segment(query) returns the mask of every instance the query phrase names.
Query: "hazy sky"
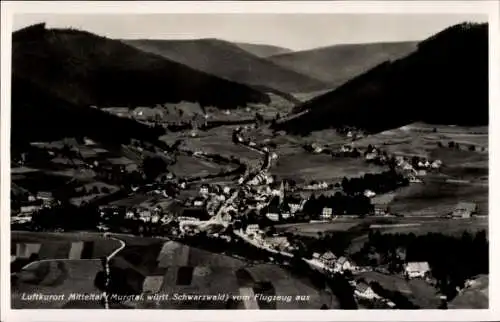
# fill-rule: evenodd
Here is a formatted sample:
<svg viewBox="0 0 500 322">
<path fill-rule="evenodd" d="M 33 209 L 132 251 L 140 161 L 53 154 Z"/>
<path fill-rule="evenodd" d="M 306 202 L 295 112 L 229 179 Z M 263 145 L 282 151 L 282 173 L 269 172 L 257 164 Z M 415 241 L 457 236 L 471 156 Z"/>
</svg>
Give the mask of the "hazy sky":
<svg viewBox="0 0 500 322">
<path fill-rule="evenodd" d="M 337 14 L 143 14 L 139 15 L 123 14 L 81 15 L 71 14 L 24 14 L 14 16 L 14 30 L 36 23 L 46 22 L 48 28 L 61 28 L 70 27 L 81 29 L 112 38 L 134 39 L 139 38 L 166 39 L 218 38 L 233 41 L 276 45 L 298 50 L 344 43 L 360 43 L 388 41 L 421 40 L 449 26 L 463 21 L 486 22 L 488 17 L 482 15 L 444 14 Z"/>
</svg>

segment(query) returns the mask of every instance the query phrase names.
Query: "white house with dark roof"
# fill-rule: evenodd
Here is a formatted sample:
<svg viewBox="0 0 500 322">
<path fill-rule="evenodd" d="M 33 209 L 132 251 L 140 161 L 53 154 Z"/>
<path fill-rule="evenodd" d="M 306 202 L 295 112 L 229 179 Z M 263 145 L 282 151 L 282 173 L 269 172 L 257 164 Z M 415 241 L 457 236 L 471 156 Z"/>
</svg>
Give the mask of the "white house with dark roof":
<svg viewBox="0 0 500 322">
<path fill-rule="evenodd" d="M 331 207 L 325 207 L 322 209 L 321 218 L 324 219 L 331 219 L 333 214 L 333 211 Z"/>
<path fill-rule="evenodd" d="M 355 295 L 361 298 L 368 299 L 373 299 L 380 298 L 380 296 L 376 294 L 373 290 L 367 283 L 362 281 L 356 284 L 354 292 Z"/>
<path fill-rule="evenodd" d="M 331 266 L 333 266 L 334 265 L 337 258 L 331 251 L 327 251 L 318 258 L 326 265 Z"/>
<path fill-rule="evenodd" d="M 421 278 L 425 277 L 426 274 L 430 272 L 430 267 L 428 263 L 429 262 L 409 262 L 404 266 L 404 270 L 405 274 L 408 278 Z"/>
</svg>

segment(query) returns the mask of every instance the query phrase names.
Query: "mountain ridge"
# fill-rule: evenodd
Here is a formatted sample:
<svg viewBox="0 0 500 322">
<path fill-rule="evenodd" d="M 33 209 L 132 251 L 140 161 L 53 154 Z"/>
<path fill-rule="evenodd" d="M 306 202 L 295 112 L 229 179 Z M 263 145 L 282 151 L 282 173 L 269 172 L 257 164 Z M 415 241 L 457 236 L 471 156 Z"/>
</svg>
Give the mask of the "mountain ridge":
<svg viewBox="0 0 500 322">
<path fill-rule="evenodd" d="M 474 125 L 488 125 L 488 24 L 463 23 L 450 27 L 419 43 L 417 51 L 395 61 L 386 61 L 353 79 L 334 90 L 314 98 L 297 107 L 297 111 L 304 111 L 302 115 L 276 124 L 275 129 L 303 135 L 315 131 L 333 127 L 352 126 L 364 129 L 369 132 L 377 132 L 418 121 L 437 124 Z"/>
<path fill-rule="evenodd" d="M 387 60 L 397 59 L 402 57 L 416 49 L 417 42 L 409 41 L 407 42 L 378 42 L 355 44 L 340 44 L 315 48 L 311 49 L 267 57 L 267 59 L 279 65 L 299 72 L 329 84 L 332 89 L 341 85 L 354 77 Z"/>
<path fill-rule="evenodd" d="M 209 105 L 222 108 L 232 108 L 250 103 L 269 103 L 269 97 L 255 89 L 195 70 L 189 67 L 153 54 L 144 52 L 119 41 L 96 35 L 86 31 L 71 29 L 46 29 L 44 24 L 38 24 L 13 32 L 12 61 L 12 72 L 31 79 L 42 88 L 58 92 L 60 96 L 77 105 L 119 106 L 136 105 L 150 105 L 183 101 L 199 102 L 203 106 Z"/>
<path fill-rule="evenodd" d="M 235 44 L 224 40 L 208 38 L 209 39 L 161 40 L 144 39 L 128 40 L 120 40 L 143 51 L 150 52 L 191 67 L 195 69 L 233 81 L 253 86 L 265 86 L 288 93 L 328 88 L 328 86 L 322 82 L 300 73 L 280 66 L 267 60 L 254 55 Z"/>
</svg>

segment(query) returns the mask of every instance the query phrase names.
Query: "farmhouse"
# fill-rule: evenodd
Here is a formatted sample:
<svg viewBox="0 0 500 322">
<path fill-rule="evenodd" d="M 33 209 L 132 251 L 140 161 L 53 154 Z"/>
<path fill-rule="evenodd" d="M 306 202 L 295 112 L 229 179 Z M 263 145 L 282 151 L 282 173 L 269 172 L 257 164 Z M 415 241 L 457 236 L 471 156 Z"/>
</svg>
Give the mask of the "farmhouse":
<svg viewBox="0 0 500 322">
<path fill-rule="evenodd" d="M 376 194 L 376 193 L 371 190 L 368 190 L 368 189 L 364 191 L 364 195 L 369 198 L 371 198 L 377 195 Z"/>
<path fill-rule="evenodd" d="M 266 217 L 269 219 L 273 221 L 278 221 L 279 219 L 279 214 L 277 213 L 268 213 L 267 212 Z"/>
<path fill-rule="evenodd" d="M 452 217 L 457 218 L 469 218 L 474 214 L 477 212 L 477 204 L 470 202 L 460 202 L 455 208 L 455 209 L 452 214 Z"/>
<path fill-rule="evenodd" d="M 343 145 L 340 150 L 340 152 L 353 152 L 353 147 L 350 145 Z"/>
<path fill-rule="evenodd" d="M 38 205 L 27 205 L 25 206 L 21 206 L 20 209 L 20 213 L 25 214 L 33 213 L 41 209 L 42 207 Z"/>
<path fill-rule="evenodd" d="M 410 262 L 406 264 L 404 268 L 405 274 L 408 278 L 416 278 L 420 277 L 421 278 L 425 277 L 426 274 L 430 272 L 430 268 L 428 262 Z"/>
<path fill-rule="evenodd" d="M 205 195 L 209 193 L 209 186 L 207 184 L 203 184 L 200 188 L 200 189 L 199 193 L 203 195 Z"/>
<path fill-rule="evenodd" d="M 350 261 L 346 258 L 347 257 L 342 256 L 336 261 L 334 268 L 335 271 L 337 272 L 341 272 L 349 270 L 351 270 L 354 268 Z"/>
<path fill-rule="evenodd" d="M 247 234 L 252 234 L 256 233 L 261 230 L 260 229 L 258 225 L 259 224 L 251 224 L 247 226 L 246 231 Z"/>
<path fill-rule="evenodd" d="M 202 198 L 195 198 L 193 201 L 193 206 L 196 207 L 203 207 L 205 204 L 205 200 Z"/>
<path fill-rule="evenodd" d="M 37 193 L 37 199 L 39 199 L 44 201 L 44 203 L 52 202 L 54 199 L 52 193 L 53 192 L 41 191 Z"/>
<path fill-rule="evenodd" d="M 434 169 L 439 169 L 441 167 L 442 163 L 442 161 L 438 160 L 436 160 L 432 162 L 431 167 Z"/>
<path fill-rule="evenodd" d="M 276 248 L 281 249 L 285 249 L 290 246 L 290 242 L 288 241 L 287 237 L 281 236 L 277 236 L 275 237 L 271 237 L 266 239 L 270 246 Z"/>
<path fill-rule="evenodd" d="M 317 144 L 315 143 L 313 143 L 311 147 L 313 148 L 313 152 L 317 154 L 321 153 L 323 150 L 323 148 Z"/>
<path fill-rule="evenodd" d="M 335 264 L 335 260 L 338 258 L 330 251 L 328 251 L 319 257 L 319 258 L 325 265 L 332 266 Z"/>
<path fill-rule="evenodd" d="M 332 217 L 333 212 L 332 208 L 328 207 L 324 207 L 321 214 L 321 218 L 324 219 L 331 219 Z"/>
<path fill-rule="evenodd" d="M 374 214 L 382 216 L 382 215 L 386 215 L 389 213 L 390 209 L 389 210 L 389 205 L 393 200 L 396 194 L 392 193 L 385 193 L 372 198 L 372 203 L 374 206 Z"/>
<path fill-rule="evenodd" d="M 354 294 L 358 296 L 359 297 L 367 299 L 374 299 L 379 297 L 367 283 L 363 281 L 362 281 L 358 283 L 357 282 L 354 292 Z"/>
</svg>

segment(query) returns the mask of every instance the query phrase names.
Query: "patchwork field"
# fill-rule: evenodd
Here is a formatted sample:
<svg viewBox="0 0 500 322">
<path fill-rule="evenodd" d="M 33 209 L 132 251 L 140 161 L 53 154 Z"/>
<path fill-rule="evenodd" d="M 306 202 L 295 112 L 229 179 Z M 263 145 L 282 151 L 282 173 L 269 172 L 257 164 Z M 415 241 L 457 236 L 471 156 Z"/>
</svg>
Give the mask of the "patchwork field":
<svg viewBox="0 0 500 322">
<path fill-rule="evenodd" d="M 219 154 L 228 157 L 233 156 L 237 158 L 249 161 L 261 160 L 260 154 L 241 145 L 235 145 L 232 141 L 232 129 L 235 127 L 219 127 L 206 132 L 201 132 L 199 137 L 190 139 L 190 140 L 184 144 L 190 149 L 203 151 L 212 154 Z"/>
<path fill-rule="evenodd" d="M 134 308 L 188 309 L 242 309 L 248 307 L 249 303 L 242 299 L 203 301 L 196 301 L 178 298 L 177 300 L 173 299 L 174 294 L 204 294 L 208 295 L 225 294 L 238 296 L 251 293 L 255 294 L 276 295 L 310 295 L 310 300 L 285 302 L 257 301 L 255 309 L 291 308 L 319 308 L 323 303 L 331 307 L 337 302 L 330 295 L 314 287 L 306 280 L 300 280 L 292 276 L 285 270 L 275 265 L 258 265 L 254 266 L 242 260 L 192 247 L 176 242 L 170 241 L 150 240 L 141 244 L 136 243 L 142 238 L 131 238 L 126 241 L 127 245 L 113 262 L 115 267 L 135 271 L 130 277 L 132 280 L 139 279 L 131 283 L 142 283 L 142 292 L 151 293 L 169 293 L 171 297 L 169 301 L 145 301 L 129 303 Z"/>
<path fill-rule="evenodd" d="M 449 303 L 448 307 L 451 309 L 485 309 L 489 308 L 489 301 L 488 297 L 489 289 L 489 275 L 478 275 L 474 280 L 473 285 L 468 288 L 464 290 L 459 294 Z"/>
<path fill-rule="evenodd" d="M 49 309 L 72 308 L 91 308 L 98 309 L 102 308 L 100 301 L 83 301 L 71 300 L 70 294 L 74 293 L 85 294 L 99 294 L 102 292 L 95 286 L 94 282 L 98 272 L 102 270 L 101 260 L 93 260 L 65 261 L 52 261 L 35 263 L 27 269 L 22 271 L 17 277 L 12 286 L 11 300 L 13 309 Z M 23 295 L 34 293 L 38 293 L 55 295 L 61 297 L 44 301 L 23 299 Z"/>
<path fill-rule="evenodd" d="M 83 232 L 75 233 L 44 233 L 21 231 L 11 231 L 11 255 L 16 255 L 16 252 L 21 252 L 19 245 L 39 245 L 36 247 L 36 253 L 39 260 L 54 259 L 69 259 L 73 247 L 80 247 L 84 248 L 80 250 L 81 254 L 80 258 L 85 259 L 100 258 L 108 255 L 120 246 L 119 242 L 108 238 L 104 238 L 102 234 L 96 233 L 87 233 Z M 80 246 L 79 243 L 84 243 Z"/>
<path fill-rule="evenodd" d="M 285 178 L 292 178 L 298 182 L 311 181 L 311 180 L 324 181 L 335 183 L 341 181 L 343 177 L 356 177 L 361 176 L 366 173 L 378 173 L 386 170 L 382 167 L 371 164 L 368 164 L 361 158 L 356 159 L 352 158 L 333 158 L 325 154 L 315 155 L 304 151 L 291 155 L 280 156 L 275 166 L 272 167 L 272 172 L 277 175 L 278 179 Z"/>
<path fill-rule="evenodd" d="M 453 210 L 456 205 L 460 202 L 475 202 L 478 206 L 478 215 L 488 215 L 488 188 L 487 184 L 457 183 L 447 182 L 443 180 L 437 180 L 433 181 L 427 180 L 422 184 L 415 184 L 399 190 L 390 206 L 391 211 L 408 215 L 433 215 L 438 216 L 445 215 Z"/>
<path fill-rule="evenodd" d="M 483 154 L 487 161 L 488 141 L 488 131 L 487 127 L 460 127 L 415 123 L 395 129 L 388 130 L 374 135 L 370 135 L 354 142 L 354 146 L 363 148 L 370 144 L 380 147 L 390 153 L 411 156 L 416 155 L 433 158 L 439 155 L 432 155 L 438 147 L 438 143 L 441 143 L 444 148 L 440 148 L 439 151 L 448 149 L 448 143 L 452 141 L 460 144 L 459 152 L 463 152 Z M 470 145 L 474 146 L 474 151 L 469 151 Z M 447 164 L 443 159 L 445 166 Z M 462 156 L 468 154 L 464 153 Z"/>
<path fill-rule="evenodd" d="M 187 156 L 181 155 L 177 157 L 177 162 L 169 167 L 169 170 L 177 175 L 175 176 L 183 177 L 204 176 L 212 174 L 216 174 L 228 167 L 219 165 L 215 163 L 204 160 L 198 158 Z"/>
<path fill-rule="evenodd" d="M 316 237 L 318 236 L 318 232 L 324 233 L 329 232 L 340 232 L 347 231 L 361 224 L 363 222 L 359 219 L 353 220 L 344 220 L 340 219 L 333 221 L 329 222 L 315 223 L 308 223 L 290 224 L 276 225 L 275 227 L 277 231 L 290 232 L 296 234 L 307 236 Z"/>
<path fill-rule="evenodd" d="M 356 278 L 363 278 L 367 283 L 377 282 L 385 289 L 391 291 L 396 291 L 401 293 L 414 304 L 422 308 L 428 308 L 426 309 L 437 308 L 440 304 L 440 300 L 437 293 L 437 290 L 423 280 L 419 279 L 415 279 L 407 281 L 401 276 L 395 275 L 387 275 L 376 272 L 364 272 L 356 275 Z"/>
</svg>

